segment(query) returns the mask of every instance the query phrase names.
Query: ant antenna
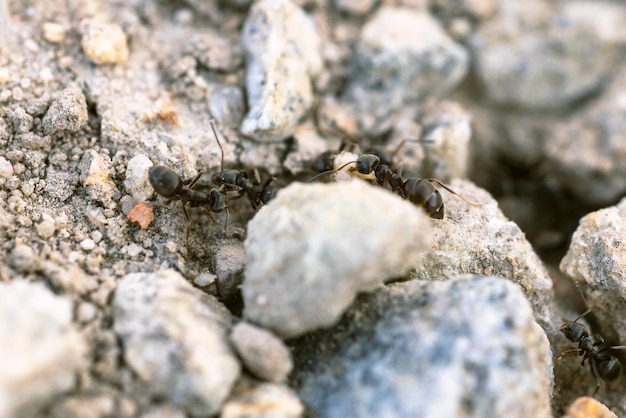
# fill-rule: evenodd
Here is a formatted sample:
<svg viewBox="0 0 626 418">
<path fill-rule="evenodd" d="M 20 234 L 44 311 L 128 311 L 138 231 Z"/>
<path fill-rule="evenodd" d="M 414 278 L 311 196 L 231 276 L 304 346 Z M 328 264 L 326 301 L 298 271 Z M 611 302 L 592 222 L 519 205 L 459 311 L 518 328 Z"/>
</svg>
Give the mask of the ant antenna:
<svg viewBox="0 0 626 418">
<path fill-rule="evenodd" d="M 308 182 L 310 183 L 324 175 L 338 172 L 340 171 L 344 168 L 351 164 L 355 164 L 358 162 L 356 161 L 351 161 L 344 164 L 338 168 L 336 169 L 329 170 L 319 173 L 311 178 Z"/>
<path fill-rule="evenodd" d="M 224 169 L 224 150 L 219 140 L 219 138 L 214 125 L 213 121 L 210 121 L 210 125 L 214 134 L 216 140 L 221 151 L 221 162 L 220 171 L 223 171 Z"/>
<path fill-rule="evenodd" d="M 432 183 L 436 183 L 447 191 L 456 196 L 467 204 L 474 207 L 482 207 L 483 205 L 479 203 L 472 202 L 468 200 L 458 193 L 456 192 L 439 180 L 434 178 L 428 179 L 428 181 Z"/>
</svg>

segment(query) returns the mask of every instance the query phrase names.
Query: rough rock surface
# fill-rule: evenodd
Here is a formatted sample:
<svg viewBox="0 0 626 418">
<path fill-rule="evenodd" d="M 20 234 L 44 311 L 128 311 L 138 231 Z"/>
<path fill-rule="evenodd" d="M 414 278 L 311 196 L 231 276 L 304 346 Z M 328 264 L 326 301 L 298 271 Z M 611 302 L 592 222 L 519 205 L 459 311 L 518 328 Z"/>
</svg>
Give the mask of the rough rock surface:
<svg viewBox="0 0 626 418">
<path fill-rule="evenodd" d="M 124 349 L 124 358 L 129 367 L 138 375 L 142 383 L 153 395 L 167 399 L 170 403 L 183 407 L 191 416 L 206 416 L 216 414 L 240 374 L 240 364 L 229 348 L 227 333 L 230 326 L 230 314 L 215 299 L 196 290 L 174 271 L 166 270 L 156 273 L 132 273 L 121 279 L 113 300 L 113 311 L 114 330 L 121 338 Z"/>
<path fill-rule="evenodd" d="M 447 280 L 462 274 L 491 275 L 508 279 L 520 286 L 533 306 L 538 323 L 548 329 L 556 327 L 560 320 L 554 316 L 554 298 L 551 281 L 547 271 L 518 226 L 507 219 L 498 208 L 497 203 L 488 193 L 463 180 L 456 180 L 451 183 L 451 188 L 467 199 L 483 205 L 478 208 L 469 206 L 458 198 L 443 191 L 447 219 L 433 223 L 433 229 L 430 235 L 433 243 L 432 248 L 418 257 L 412 277 L 424 280 Z"/>
<path fill-rule="evenodd" d="M 84 95 L 78 87 L 70 87 L 61 92 L 59 98 L 54 101 L 46 113 L 42 121 L 43 130 L 47 134 L 53 134 L 59 131 L 76 131 L 87 122 L 88 117 L 86 100 Z"/>
<path fill-rule="evenodd" d="M 623 199 L 618 205 L 590 213 L 581 219 L 579 226 L 572 237 L 568 252 L 562 260 L 560 266 L 561 271 L 579 285 L 589 305 L 593 319 L 593 327 L 587 328 L 593 333 L 599 333 L 611 346 L 626 346 L 626 323 L 620 319 L 626 317 L 626 244 L 624 238 L 626 231 L 626 199 Z M 600 400 L 613 406 L 614 411 L 620 416 L 626 413 L 626 394 L 623 389 L 623 375 L 622 379 L 612 383 L 601 382 L 603 386 L 597 395 Z M 578 387 L 581 392 L 591 395 L 596 383 L 589 370 L 583 370 L 581 374 L 571 385 Z M 573 358 L 564 358 L 561 362 L 574 362 Z M 615 351 L 610 354 L 619 356 L 619 352 Z M 576 347 L 574 343 L 570 343 L 570 348 Z M 566 318 L 572 320 L 576 318 Z"/>
<path fill-rule="evenodd" d="M 249 110 L 241 124 L 241 133 L 261 141 L 276 141 L 284 139 L 292 134 L 299 119 L 309 110 L 313 103 L 313 81 L 322 68 L 320 39 L 314 23 L 302 10 L 289 0 L 261 0 L 256 2 L 251 9 L 243 31 L 243 43 L 248 54 L 246 76 L 246 80 Z"/>
<path fill-rule="evenodd" d="M 74 389 L 77 384 L 77 376 L 87 364 L 87 346 L 83 337 L 72 322 L 72 304 L 69 299 L 55 295 L 42 285 L 18 280 L 8 283 L 0 283 L 0 363 L 0 418 L 36 416 L 38 409 L 51 401 L 54 397 Z"/>
<path fill-rule="evenodd" d="M 318 417 L 370 417 L 374 416 L 465 417 L 505 416 L 510 417 L 551 417 L 549 391 L 551 355 L 547 337 L 533 319 L 533 312 L 519 287 L 505 280 L 491 277 L 466 277 L 445 282 L 409 281 L 360 296 L 337 327 L 301 338 L 293 342 L 296 365 L 293 381 L 297 392 Z"/>
<path fill-rule="evenodd" d="M 279 192 L 277 197 L 261 209 L 248 226 L 248 236 L 245 243 L 248 260 L 243 287 L 243 294 L 245 305 L 244 316 L 249 320 L 275 331 L 279 336 L 293 337 L 317 328 L 332 325 L 360 291 L 372 289 L 386 279 L 403 275 L 416 262 L 420 253 L 429 247 L 428 219 L 419 209 L 389 192 L 355 179 L 350 183 L 314 184 L 293 184 Z M 353 231 L 362 231 L 367 235 L 366 239 Z"/>
<path fill-rule="evenodd" d="M 624 116 L 626 109 L 626 76 L 622 76 L 616 78 L 610 89 L 600 98 L 590 103 L 564 121 L 556 125 L 549 135 L 545 144 L 545 154 L 550 171 L 563 185 L 573 192 L 581 199 L 599 204 L 612 203 L 626 192 L 626 162 L 623 156 L 626 155 L 626 120 Z"/>
<path fill-rule="evenodd" d="M 626 243 L 624 239 L 626 232 L 626 198 L 617 205 L 591 213 L 581 219 L 579 226 L 572 237 L 572 241 L 567 253 L 560 263 L 560 270 L 581 287 L 599 325 L 619 338 L 621 345 L 626 345 L 626 323 L 615 319 L 626 317 Z"/>
</svg>

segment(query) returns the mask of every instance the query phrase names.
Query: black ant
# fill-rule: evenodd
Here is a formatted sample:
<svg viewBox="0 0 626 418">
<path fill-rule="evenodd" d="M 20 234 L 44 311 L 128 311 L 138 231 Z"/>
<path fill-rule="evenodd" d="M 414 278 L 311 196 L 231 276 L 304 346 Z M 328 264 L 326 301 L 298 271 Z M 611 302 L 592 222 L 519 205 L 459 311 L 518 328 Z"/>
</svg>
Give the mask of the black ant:
<svg viewBox="0 0 626 418">
<path fill-rule="evenodd" d="M 622 366 L 617 357 L 611 354 L 611 350 L 626 349 L 626 346 L 609 346 L 602 348 L 598 348 L 606 341 L 599 335 L 595 334 L 590 336 L 586 326 L 578 322 L 582 318 L 591 312 L 591 308 L 587 302 L 581 290 L 577 287 L 579 292 L 587 308 L 587 310 L 578 316 L 574 321 L 566 320 L 560 327 L 549 332 L 561 331 L 565 337 L 570 341 L 578 344 L 578 348 L 567 350 L 559 354 L 555 359 L 556 360 L 566 355 L 575 354 L 583 356 L 580 368 L 566 378 L 566 382 L 583 369 L 586 360 L 596 383 L 595 395 L 601 387 L 600 379 L 606 382 L 612 382 L 617 380 L 621 376 L 622 370 Z"/>
<path fill-rule="evenodd" d="M 314 163 L 314 168 L 321 172 L 308 181 L 313 181 L 322 175 L 329 173 L 339 173 L 344 172 L 351 176 L 355 176 L 365 180 L 375 180 L 377 184 L 383 187 L 388 183 L 392 192 L 396 193 L 419 207 L 423 207 L 429 216 L 436 219 L 444 219 L 444 206 L 443 199 L 435 184 L 439 185 L 471 206 L 478 207 L 483 205 L 469 201 L 440 181 L 434 178 L 428 179 L 412 177 L 405 180 L 396 172 L 391 169 L 389 164 L 381 164 L 381 157 L 372 153 L 358 155 L 344 151 L 337 154 L 327 151 L 320 156 Z M 344 162 L 346 158 L 351 161 Z M 388 162 L 392 159 L 387 157 Z"/>
<path fill-rule="evenodd" d="M 234 197 L 239 198 L 247 194 L 249 200 L 253 209 L 258 210 L 262 205 L 267 204 L 270 200 L 274 198 L 279 188 L 278 183 L 274 177 L 270 178 L 261 186 L 260 174 L 255 168 L 252 180 L 249 177 L 247 172 L 243 170 L 228 169 L 224 169 L 224 151 L 215 128 L 213 122 L 209 122 L 221 151 L 221 171 L 212 176 L 212 182 L 227 193 L 234 191 L 240 193 Z"/>
<path fill-rule="evenodd" d="M 223 194 L 218 190 L 214 188 L 207 192 L 196 189 L 197 182 L 203 174 L 203 171 L 199 171 L 195 177 L 187 179 L 183 179 L 173 170 L 165 166 L 154 166 L 149 168 L 149 181 L 156 193 L 167 198 L 166 204 L 172 201 L 180 200 L 185 218 L 187 222 L 186 237 L 186 243 L 188 248 L 189 228 L 190 219 L 187 210 L 187 204 L 191 207 L 198 207 L 205 211 L 214 223 L 220 225 L 213 215 L 227 209 L 225 203 Z"/>
</svg>

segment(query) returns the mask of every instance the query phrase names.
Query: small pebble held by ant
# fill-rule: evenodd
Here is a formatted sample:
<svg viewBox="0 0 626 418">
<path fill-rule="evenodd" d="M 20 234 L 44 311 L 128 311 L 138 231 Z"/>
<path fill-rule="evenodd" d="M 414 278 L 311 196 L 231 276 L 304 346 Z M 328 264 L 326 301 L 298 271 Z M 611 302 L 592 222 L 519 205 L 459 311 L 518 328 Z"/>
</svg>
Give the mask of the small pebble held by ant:
<svg viewBox="0 0 626 418">
<path fill-rule="evenodd" d="M 578 285 L 577 288 L 588 310 L 577 316 L 573 321 L 567 320 L 558 328 L 548 331 L 548 333 L 559 331 L 570 341 L 579 344 L 577 348 L 564 351 L 555 357 L 555 361 L 566 355 L 576 354 L 583 357 L 581 363 L 581 367 L 565 379 L 566 383 L 584 368 L 586 360 L 596 383 L 595 395 L 601 387 L 601 380 L 609 383 L 618 380 L 622 373 L 622 366 L 618 358 L 611 353 L 612 350 L 621 350 L 626 349 L 626 346 L 607 346 L 598 348 L 605 343 L 603 338 L 597 334 L 590 335 L 586 326 L 578 321 L 585 316 L 591 313 L 591 308 Z"/>
<path fill-rule="evenodd" d="M 481 207 L 482 205 L 468 200 L 437 179 L 428 179 L 412 177 L 405 180 L 391 168 L 392 156 L 396 154 L 404 142 L 404 140 L 392 154 L 383 153 L 379 155 L 373 153 L 357 154 L 345 151 L 343 144 L 338 154 L 328 150 L 322 154 L 314 161 L 313 168 L 320 173 L 309 180 L 311 182 L 323 175 L 331 173 L 336 175 L 340 173 L 352 177 L 357 177 L 367 181 L 375 181 L 379 186 L 384 187 L 388 184 L 392 192 L 397 194 L 415 205 L 424 209 L 430 217 L 437 219 L 444 219 L 444 203 L 441 194 L 434 185 L 439 186 L 461 199 L 470 206 Z M 386 163 L 381 165 L 381 160 Z"/>
</svg>

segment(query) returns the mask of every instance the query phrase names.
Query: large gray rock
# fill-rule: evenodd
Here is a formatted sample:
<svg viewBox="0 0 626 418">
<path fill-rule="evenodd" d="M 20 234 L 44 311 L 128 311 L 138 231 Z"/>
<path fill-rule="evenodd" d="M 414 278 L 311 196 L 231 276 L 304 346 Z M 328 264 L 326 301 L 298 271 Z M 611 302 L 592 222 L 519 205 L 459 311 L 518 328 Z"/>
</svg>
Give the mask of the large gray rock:
<svg viewBox="0 0 626 418">
<path fill-rule="evenodd" d="M 0 353 L 0 418 L 39 416 L 39 409 L 59 395 L 75 388 L 78 374 L 84 369 L 87 363 L 87 347 L 83 338 L 72 323 L 73 306 L 69 299 L 55 295 L 41 284 L 16 280 L 9 283 L 0 283 Z"/>
<path fill-rule="evenodd" d="M 293 378 L 297 392 L 317 417 L 467 417 L 551 417 L 549 390 L 551 363 L 550 345 L 542 329 L 534 322 L 532 310 L 519 287 L 505 280 L 491 277 L 466 277 L 462 279 L 443 282 L 412 281 L 396 284 L 359 297 L 338 326 L 330 330 L 312 334 L 294 342 L 294 354 L 297 364 Z"/>
<path fill-rule="evenodd" d="M 279 141 L 291 135 L 299 119 L 304 116 L 313 104 L 313 81 L 322 68 L 321 40 L 314 23 L 302 10 L 289 0 L 258 0 L 251 8 L 243 30 L 243 44 L 247 52 L 246 84 L 249 110 L 241 126 L 241 133 L 261 141 Z"/>
<path fill-rule="evenodd" d="M 113 300 L 114 331 L 120 335 L 123 344 L 125 361 L 138 377 L 143 387 L 153 396 L 164 398 L 173 404 L 183 407 L 192 416 L 209 416 L 217 413 L 240 374 L 240 366 L 235 355 L 229 347 L 228 334 L 231 319 L 227 310 L 213 298 L 193 288 L 179 273 L 169 270 L 154 273 L 131 273 L 121 279 Z"/>
<path fill-rule="evenodd" d="M 452 189 L 473 202 L 481 203 L 482 207 L 471 207 L 456 197 L 443 191 L 446 214 L 446 219 L 433 223 L 433 229 L 430 237 L 433 243 L 432 249 L 421 254 L 415 265 L 416 271 L 411 273 L 413 277 L 423 280 L 446 280 L 454 278 L 461 274 L 492 275 L 508 279 L 518 284 L 523 290 L 533 307 L 537 321 L 547 329 L 555 328 L 561 319 L 554 317 L 554 299 L 552 282 L 543 264 L 518 226 L 503 215 L 494 199 L 485 191 L 464 180 L 456 180 L 451 183 Z"/>
<path fill-rule="evenodd" d="M 245 306 L 244 315 L 247 319 L 270 329 L 284 337 L 293 337 L 317 328 L 332 325 L 352 301 L 358 292 L 374 288 L 386 279 L 403 275 L 416 263 L 421 252 L 429 248 L 430 238 L 428 220 L 423 212 L 408 202 L 389 192 L 356 179 L 349 183 L 313 184 L 295 183 L 280 191 L 275 199 L 261 209 L 248 225 L 248 236 L 245 244 L 248 260 L 243 288 Z"/>
<path fill-rule="evenodd" d="M 442 94 L 452 89 L 464 78 L 469 65 L 469 55 L 463 47 L 450 39 L 433 17 L 425 12 L 402 8 L 382 7 L 363 28 L 356 50 L 348 95 L 358 109 L 363 129 L 376 135 L 390 128 L 393 116 L 410 104 L 414 105 L 429 96 Z"/>
</svg>

